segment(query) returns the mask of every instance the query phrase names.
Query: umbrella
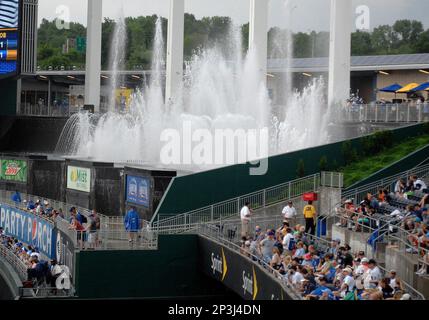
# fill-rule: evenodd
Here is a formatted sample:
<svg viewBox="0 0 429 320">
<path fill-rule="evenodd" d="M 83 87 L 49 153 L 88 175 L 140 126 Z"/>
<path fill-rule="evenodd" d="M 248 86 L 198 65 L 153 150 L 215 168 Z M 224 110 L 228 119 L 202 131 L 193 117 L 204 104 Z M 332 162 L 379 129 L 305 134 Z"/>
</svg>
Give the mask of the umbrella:
<svg viewBox="0 0 429 320">
<path fill-rule="evenodd" d="M 402 86 L 396 83 L 394 84 L 393 84 L 387 87 L 380 89 L 379 90 L 379 91 L 384 92 L 390 92 L 395 93 L 399 90 L 403 88 Z"/>
<path fill-rule="evenodd" d="M 405 86 L 401 89 L 395 92 L 398 93 L 409 93 L 415 88 L 419 86 L 419 84 L 415 83 L 411 83 Z"/>
<path fill-rule="evenodd" d="M 426 82 L 411 90 L 413 92 L 428 90 L 429 88 L 429 82 Z"/>
</svg>

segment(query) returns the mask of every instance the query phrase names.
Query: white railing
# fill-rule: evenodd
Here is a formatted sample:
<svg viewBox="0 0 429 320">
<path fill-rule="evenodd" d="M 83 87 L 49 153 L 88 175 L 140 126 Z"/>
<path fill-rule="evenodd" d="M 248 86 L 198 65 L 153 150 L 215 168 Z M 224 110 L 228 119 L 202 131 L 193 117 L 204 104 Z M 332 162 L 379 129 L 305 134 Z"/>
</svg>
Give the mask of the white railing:
<svg viewBox="0 0 429 320">
<path fill-rule="evenodd" d="M 25 262 L 22 260 L 9 249 L 2 244 L 0 242 L 0 256 L 12 266 L 15 271 L 18 275 L 21 281 L 25 281 L 27 278 L 27 270 L 29 266 L 27 266 Z"/>
<path fill-rule="evenodd" d="M 46 105 L 33 104 L 27 103 L 21 103 L 18 110 L 18 115 L 37 117 L 69 117 L 73 114 L 78 112 L 81 108 L 78 106 L 57 106 L 51 105 L 50 107 Z"/>
<path fill-rule="evenodd" d="M 416 175 L 420 178 L 423 178 L 429 176 L 429 164 L 414 168 L 392 176 L 384 178 L 372 183 L 356 188 L 349 190 L 344 191 L 342 194 L 342 199 L 353 199 L 356 204 L 360 203 L 365 197 L 369 193 L 373 194 L 377 194 L 381 188 L 386 189 L 393 192 L 393 189 L 396 183 L 399 179 L 403 179 L 407 180 L 411 175 Z"/>
<path fill-rule="evenodd" d="M 173 216 L 171 215 L 157 215 L 156 220 L 152 222 L 152 229 L 162 233 L 177 233 L 184 232 L 194 227 L 199 224 L 225 220 L 235 216 L 238 217 L 240 210 L 246 202 L 250 203 L 253 210 L 257 210 L 298 197 L 307 192 L 317 192 L 321 186 L 320 174 L 315 174 L 310 176 L 295 180 L 245 195 L 186 213 Z M 334 173 L 324 172 L 322 176 L 324 180 L 324 186 L 330 186 L 329 182 L 333 182 L 333 188 L 342 184 L 342 173 Z M 332 179 L 329 175 L 333 175 Z"/>
<path fill-rule="evenodd" d="M 420 104 L 422 105 L 404 103 L 406 104 L 366 104 L 349 106 L 343 109 L 340 115 L 340 119 L 343 121 L 352 122 L 366 122 L 389 123 L 412 123 L 425 122 L 429 121 L 429 105 Z"/>
</svg>

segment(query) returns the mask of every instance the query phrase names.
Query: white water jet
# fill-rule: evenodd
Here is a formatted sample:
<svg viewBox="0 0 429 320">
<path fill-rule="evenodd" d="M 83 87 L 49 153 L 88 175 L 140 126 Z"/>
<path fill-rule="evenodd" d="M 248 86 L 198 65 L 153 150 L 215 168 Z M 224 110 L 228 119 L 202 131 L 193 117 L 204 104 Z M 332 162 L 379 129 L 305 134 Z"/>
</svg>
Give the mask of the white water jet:
<svg viewBox="0 0 429 320">
<path fill-rule="evenodd" d="M 115 24 L 113 35 L 111 40 L 112 46 L 110 51 L 109 62 L 109 67 L 111 71 L 109 91 L 109 107 L 108 111 L 113 112 L 117 110 L 117 101 L 116 93 L 120 86 L 122 86 L 122 76 L 120 76 L 119 71 L 124 69 L 125 59 L 125 50 L 127 43 L 127 34 L 125 18 L 123 8 L 123 6 L 121 6 L 120 14 Z"/>
<path fill-rule="evenodd" d="M 58 153 L 103 161 L 126 162 L 132 161 L 153 166 L 160 166 L 160 154 L 163 147 L 160 137 L 165 129 L 176 129 L 184 138 L 183 125 L 190 122 L 193 131 L 204 129 L 213 134 L 217 129 L 246 130 L 260 130 L 267 127 L 270 132 L 270 154 L 276 154 L 312 146 L 328 142 L 327 130 L 320 119 L 326 116 L 322 81 L 316 81 L 301 93 L 295 92 L 288 97 L 285 115 L 279 117 L 273 114 L 266 87 L 258 81 L 257 63 L 255 53 L 251 51 L 243 58 L 241 32 L 239 27 L 231 27 L 227 49 L 218 46 L 198 51 L 186 65 L 184 76 L 184 83 L 181 93 L 182 97 L 175 102 L 164 103 L 163 90 L 165 63 L 165 48 L 162 33 L 161 19 L 157 20 L 153 52 L 152 71 L 149 83 L 135 93 L 132 98 L 129 114 L 112 112 L 102 115 L 79 114 L 72 116 L 62 134 L 57 147 Z M 182 166 L 191 170 L 204 170 L 219 166 L 211 164 L 199 165 Z"/>
</svg>

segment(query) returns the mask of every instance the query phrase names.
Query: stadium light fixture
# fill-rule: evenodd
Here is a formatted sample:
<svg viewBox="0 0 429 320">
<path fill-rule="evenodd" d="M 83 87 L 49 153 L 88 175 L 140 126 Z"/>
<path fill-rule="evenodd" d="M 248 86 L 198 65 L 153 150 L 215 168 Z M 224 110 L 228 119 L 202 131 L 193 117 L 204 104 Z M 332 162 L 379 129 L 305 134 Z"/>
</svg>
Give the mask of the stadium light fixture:
<svg viewBox="0 0 429 320">
<path fill-rule="evenodd" d="M 132 75 L 131 77 L 135 79 L 140 80 L 141 78 L 140 77 L 136 75 Z"/>
<path fill-rule="evenodd" d="M 267 73 L 267 77 L 275 78 L 275 75 L 271 74 L 272 73 Z"/>
<path fill-rule="evenodd" d="M 383 71 L 379 71 L 380 74 L 386 75 L 390 75 L 390 73 Z"/>
<path fill-rule="evenodd" d="M 419 71 L 419 72 L 429 75 L 429 71 L 427 71 L 422 69 L 420 70 Z"/>
<path fill-rule="evenodd" d="M 101 78 L 108 79 L 109 79 L 109 77 L 104 75 L 101 75 Z"/>
<path fill-rule="evenodd" d="M 76 79 L 74 76 L 68 75 L 67 78 L 72 79 L 72 80 Z"/>
<path fill-rule="evenodd" d="M 48 78 L 46 76 L 41 75 L 38 77 L 44 80 L 47 80 Z"/>
<path fill-rule="evenodd" d="M 304 73 L 306 72 L 302 73 L 302 75 L 308 77 L 312 77 L 313 75 L 309 73 Z"/>
</svg>

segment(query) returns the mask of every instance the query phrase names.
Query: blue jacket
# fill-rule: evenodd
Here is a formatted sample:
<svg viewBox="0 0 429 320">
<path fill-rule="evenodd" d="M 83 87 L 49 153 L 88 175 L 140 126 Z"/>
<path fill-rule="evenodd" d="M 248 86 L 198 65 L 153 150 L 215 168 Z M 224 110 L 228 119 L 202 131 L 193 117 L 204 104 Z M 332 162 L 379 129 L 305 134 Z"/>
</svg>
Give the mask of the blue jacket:
<svg viewBox="0 0 429 320">
<path fill-rule="evenodd" d="M 139 220 L 139 216 L 137 212 L 133 210 L 129 210 L 131 211 L 128 211 L 124 219 L 124 225 L 126 230 L 129 231 L 135 231 L 139 230 L 140 225 Z"/>
<path fill-rule="evenodd" d="M 22 202 L 20 193 L 18 192 L 17 192 L 13 194 L 12 197 L 12 201 L 20 203 Z"/>
</svg>

